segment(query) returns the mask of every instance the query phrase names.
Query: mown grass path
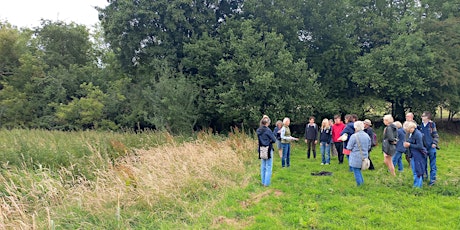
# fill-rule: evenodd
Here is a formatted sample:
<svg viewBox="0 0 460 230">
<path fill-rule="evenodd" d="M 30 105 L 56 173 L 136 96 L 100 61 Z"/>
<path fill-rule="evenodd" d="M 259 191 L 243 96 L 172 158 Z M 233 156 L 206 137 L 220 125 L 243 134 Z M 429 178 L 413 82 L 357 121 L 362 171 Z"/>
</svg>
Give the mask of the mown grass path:
<svg viewBox="0 0 460 230">
<path fill-rule="evenodd" d="M 275 153 L 272 182 L 271 186 L 267 188 L 260 185 L 258 161 L 253 164 L 254 169 L 250 184 L 243 191 L 239 190 L 230 193 L 216 211 L 220 217 L 213 221 L 213 227 L 218 228 L 241 229 L 297 229 L 301 228 L 312 229 L 460 229 L 460 156 L 458 152 L 458 144 L 454 143 L 438 152 L 438 184 L 429 188 L 426 181 L 422 189 L 416 189 L 412 187 L 413 180 L 412 172 L 404 161 L 404 171 L 393 177 L 387 172 L 379 146 L 371 152 L 371 157 L 377 170 L 363 172 L 365 182 L 364 186 L 357 187 L 352 173 L 348 171 L 347 159 L 343 165 L 338 164 L 337 157 L 333 157 L 330 165 L 321 165 L 320 155 L 315 159 L 307 159 L 304 144 L 298 143 L 293 146 L 290 168 L 281 168 L 280 158 Z M 311 173 L 323 170 L 332 172 L 333 176 L 312 176 Z"/>
</svg>

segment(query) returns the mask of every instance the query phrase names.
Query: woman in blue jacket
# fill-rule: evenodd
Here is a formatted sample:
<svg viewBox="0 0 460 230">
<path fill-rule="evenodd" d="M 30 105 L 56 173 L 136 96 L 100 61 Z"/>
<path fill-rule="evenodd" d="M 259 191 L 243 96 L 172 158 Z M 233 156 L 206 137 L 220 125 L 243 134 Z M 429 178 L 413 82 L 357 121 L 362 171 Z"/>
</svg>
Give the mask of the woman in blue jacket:
<svg viewBox="0 0 460 230">
<path fill-rule="evenodd" d="M 401 122 L 397 121 L 393 123 L 397 128 L 398 140 L 396 146 L 396 151 L 392 158 L 393 165 L 398 167 L 398 171 L 400 172 L 404 171 L 403 170 L 402 154 L 406 152 L 406 148 L 403 146 L 403 142 L 405 141 L 405 139 L 406 134 L 402 126 Z"/>
<path fill-rule="evenodd" d="M 425 164 L 427 151 L 423 144 L 422 135 L 420 131 L 416 128 L 417 126 L 415 122 L 406 121 L 403 126 L 405 130 L 408 135 L 408 140 L 405 142 L 403 144 L 405 148 L 409 148 L 412 157 L 411 160 L 411 165 L 413 172 L 414 177 L 414 181 L 413 186 L 416 187 L 421 188 L 423 183 L 423 175 L 425 172 L 426 168 Z"/>
<path fill-rule="evenodd" d="M 259 146 L 258 150 L 259 154 L 259 158 L 261 161 L 261 181 L 264 186 L 269 187 L 272 173 L 273 157 L 273 144 L 277 141 L 272 131 L 268 127 L 270 124 L 270 119 L 268 116 L 264 116 L 260 122 L 260 126 L 257 130 Z M 265 147 L 268 146 L 268 159 L 261 159 L 260 156 L 260 147 Z"/>
<path fill-rule="evenodd" d="M 354 123 L 355 132 L 349 139 L 346 149 L 350 150 L 349 161 L 349 165 L 354 174 L 356 182 L 358 186 L 363 185 L 364 181 L 361 171 L 362 161 L 363 158 L 368 158 L 368 151 L 371 146 L 371 141 L 369 135 L 363 131 L 364 129 L 364 125 L 362 121 L 358 121 Z"/>
</svg>

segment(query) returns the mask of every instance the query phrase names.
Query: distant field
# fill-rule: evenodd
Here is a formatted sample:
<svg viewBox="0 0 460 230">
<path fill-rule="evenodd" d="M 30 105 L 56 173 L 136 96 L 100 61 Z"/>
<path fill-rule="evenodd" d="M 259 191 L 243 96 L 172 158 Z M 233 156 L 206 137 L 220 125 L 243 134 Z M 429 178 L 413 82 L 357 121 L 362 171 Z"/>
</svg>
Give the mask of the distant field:
<svg viewBox="0 0 460 230">
<path fill-rule="evenodd" d="M 254 137 L 237 131 L 226 137 L 200 132 L 194 138 L 174 137 L 167 134 L 154 132 L 134 133 L 77 132 L 71 133 L 25 130 L 4 131 L 0 132 L 0 139 L 4 152 L 3 158 L 16 156 L 23 160 L 16 160 L 14 164 L 3 161 L 0 176 L 0 229 L 300 229 L 460 229 L 460 157 L 458 153 L 460 138 L 456 136 L 441 134 L 442 149 L 438 152 L 438 183 L 435 187 L 412 188 L 412 175 L 406 164 L 404 172 L 392 178 L 385 169 L 380 151 L 376 148 L 371 155 L 377 170 L 364 172 L 365 185 L 358 188 L 346 165 L 338 165 L 336 156 L 330 166 L 320 166 L 320 158 L 307 160 L 303 143 L 294 143 L 291 168 L 282 170 L 278 156 L 274 160 L 272 185 L 266 189 L 260 185 L 259 164 L 255 153 L 256 143 Z M 309 174 L 323 170 L 331 171 L 334 175 L 320 177 Z M 29 156 L 46 156 L 38 159 Z"/>
</svg>

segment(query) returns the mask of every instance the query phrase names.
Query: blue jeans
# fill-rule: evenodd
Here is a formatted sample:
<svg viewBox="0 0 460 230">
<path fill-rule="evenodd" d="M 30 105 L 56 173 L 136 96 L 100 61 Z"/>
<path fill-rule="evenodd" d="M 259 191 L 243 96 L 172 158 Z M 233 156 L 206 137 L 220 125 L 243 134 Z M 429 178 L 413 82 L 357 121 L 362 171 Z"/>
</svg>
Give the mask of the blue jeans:
<svg viewBox="0 0 460 230">
<path fill-rule="evenodd" d="M 396 151 L 395 155 L 392 158 L 393 165 L 396 167 L 397 164 L 398 167 L 398 171 L 403 171 L 403 167 L 402 156 L 403 152 Z"/>
<path fill-rule="evenodd" d="M 330 163 L 330 150 L 331 144 L 329 143 L 324 142 L 320 142 L 320 150 L 322 158 L 322 163 Z"/>
<path fill-rule="evenodd" d="M 271 154 L 271 157 L 268 159 L 261 159 L 261 181 L 264 186 L 269 186 L 270 184 L 272 172 L 273 156 L 273 149 L 270 154 Z"/>
<path fill-rule="evenodd" d="M 355 179 L 358 186 L 362 185 L 364 182 L 363 176 L 362 175 L 361 168 L 358 168 L 350 167 L 354 174 Z"/>
<path fill-rule="evenodd" d="M 430 162 L 430 164 L 429 162 L 430 170 L 430 183 L 436 181 L 437 168 L 436 163 L 436 149 L 434 148 L 429 148 L 427 149 L 428 153 L 428 156 L 425 163 L 426 173 L 428 176 L 428 157 Z"/>
<path fill-rule="evenodd" d="M 282 167 L 289 167 L 290 165 L 290 143 L 282 143 L 281 145 L 283 150 L 282 153 L 283 153 L 282 160 Z"/>
<path fill-rule="evenodd" d="M 413 173 L 414 181 L 413 186 L 416 187 L 421 188 L 423 183 L 423 178 L 422 176 L 418 177 L 415 169 L 415 165 L 414 158 L 411 158 L 411 163 L 410 163 Z"/>
</svg>

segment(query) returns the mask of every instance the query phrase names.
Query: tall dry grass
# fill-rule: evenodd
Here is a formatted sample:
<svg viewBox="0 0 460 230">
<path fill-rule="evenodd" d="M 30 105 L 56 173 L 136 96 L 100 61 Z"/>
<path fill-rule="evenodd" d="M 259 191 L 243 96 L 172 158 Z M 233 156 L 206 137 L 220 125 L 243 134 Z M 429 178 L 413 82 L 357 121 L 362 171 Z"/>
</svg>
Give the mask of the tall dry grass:
<svg viewBox="0 0 460 230">
<path fill-rule="evenodd" d="M 91 180 L 71 175 L 73 170 L 64 168 L 55 173 L 43 168 L 35 171 L 25 170 L 12 170 L 0 178 L 0 182 L 5 184 L 5 190 L 0 198 L 0 229 L 16 229 L 109 228 L 129 229 L 133 227 L 140 216 L 152 217 L 152 222 L 161 222 L 161 218 L 175 215 L 186 224 L 187 220 L 196 218 L 209 207 L 192 208 L 189 204 L 200 200 L 203 195 L 235 186 L 241 186 L 245 178 L 245 162 L 254 157 L 255 140 L 237 131 L 227 138 L 223 138 L 207 133 L 198 134 L 197 140 L 178 144 L 171 135 L 163 140 L 168 143 L 156 148 L 135 150 L 114 162 L 107 162 L 106 167 L 94 168 L 96 179 Z M 92 148 L 93 154 L 89 159 L 89 164 L 93 161 L 100 162 L 102 158 L 96 147 Z M 68 178 L 74 178 L 70 182 Z"/>
</svg>

